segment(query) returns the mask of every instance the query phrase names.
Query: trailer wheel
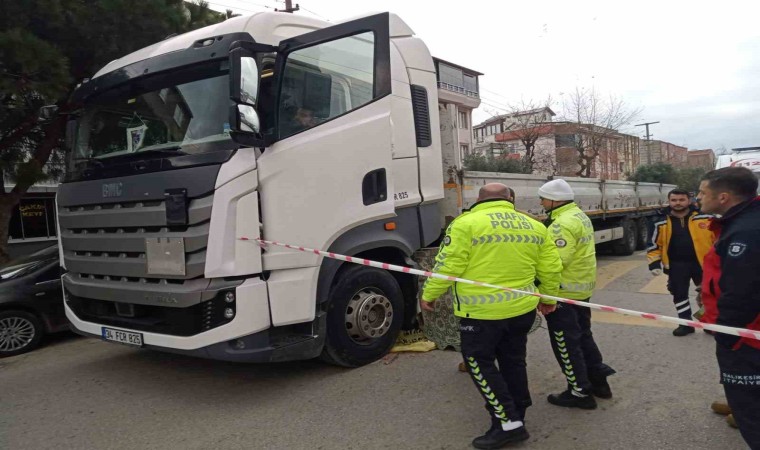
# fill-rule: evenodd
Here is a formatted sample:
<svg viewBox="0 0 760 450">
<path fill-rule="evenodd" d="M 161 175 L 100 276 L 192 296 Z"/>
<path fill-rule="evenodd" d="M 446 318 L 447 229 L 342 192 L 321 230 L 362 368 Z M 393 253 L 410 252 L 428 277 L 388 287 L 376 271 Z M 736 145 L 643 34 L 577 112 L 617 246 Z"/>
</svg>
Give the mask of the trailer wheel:
<svg viewBox="0 0 760 450">
<path fill-rule="evenodd" d="M 404 317 L 404 305 L 402 292 L 396 279 L 386 271 L 370 267 L 354 266 L 341 273 L 338 280 L 331 290 L 327 313 L 327 333 L 325 345 L 321 357 L 325 362 L 346 367 L 357 367 L 376 361 L 387 353 L 393 346 L 398 336 Z"/>
<path fill-rule="evenodd" d="M 624 220 L 621 224 L 624 231 L 623 238 L 618 240 L 613 243 L 613 250 L 616 255 L 626 256 L 634 253 L 637 243 L 637 228 L 635 223 L 630 220 Z"/>
<path fill-rule="evenodd" d="M 648 231 L 646 218 L 641 218 L 636 221 L 636 250 L 645 250 L 648 246 Z"/>
</svg>

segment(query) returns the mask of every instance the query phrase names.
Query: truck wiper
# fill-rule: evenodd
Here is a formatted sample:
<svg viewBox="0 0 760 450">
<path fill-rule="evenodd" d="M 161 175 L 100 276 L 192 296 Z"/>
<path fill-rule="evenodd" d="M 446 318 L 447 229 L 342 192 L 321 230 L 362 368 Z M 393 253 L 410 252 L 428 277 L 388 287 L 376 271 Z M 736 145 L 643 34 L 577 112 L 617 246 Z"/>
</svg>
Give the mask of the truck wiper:
<svg viewBox="0 0 760 450">
<path fill-rule="evenodd" d="M 94 165 L 98 167 L 103 167 L 103 162 L 97 159 L 93 158 L 74 158 L 74 161 L 79 162 L 83 162 L 87 165 L 90 166 L 90 165 Z"/>
<path fill-rule="evenodd" d="M 181 150 L 180 146 L 175 147 L 162 148 L 143 150 L 137 152 L 134 154 L 141 155 L 146 154 L 150 153 L 150 154 L 173 155 L 187 155 L 187 153 Z"/>
</svg>

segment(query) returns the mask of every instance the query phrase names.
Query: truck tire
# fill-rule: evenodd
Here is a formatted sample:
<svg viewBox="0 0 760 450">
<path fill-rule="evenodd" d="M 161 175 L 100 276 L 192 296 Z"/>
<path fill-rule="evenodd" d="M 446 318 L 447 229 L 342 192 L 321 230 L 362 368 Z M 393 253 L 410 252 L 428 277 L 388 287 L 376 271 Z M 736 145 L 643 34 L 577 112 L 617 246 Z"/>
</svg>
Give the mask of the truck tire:
<svg viewBox="0 0 760 450">
<path fill-rule="evenodd" d="M 353 266 L 342 272 L 331 290 L 327 310 L 327 332 L 325 345 L 321 357 L 325 362 L 346 367 L 358 367 L 380 359 L 392 348 L 399 334 L 404 318 L 404 305 L 402 292 L 396 279 L 386 271 L 375 268 L 360 266 Z"/>
<path fill-rule="evenodd" d="M 42 323 L 37 316 L 26 311 L 14 310 L 0 311 L 0 357 L 5 357 L 17 355 L 28 352 L 38 347 L 44 334 L 44 329 Z"/>
<path fill-rule="evenodd" d="M 625 220 L 621 223 L 624 233 L 623 238 L 615 241 L 613 244 L 613 250 L 616 255 L 625 256 L 633 254 L 636 248 L 637 242 L 637 228 L 634 222 L 630 220 Z"/>
<path fill-rule="evenodd" d="M 636 221 L 636 250 L 645 250 L 649 246 L 648 237 L 648 231 L 646 218 L 641 218 Z"/>
</svg>

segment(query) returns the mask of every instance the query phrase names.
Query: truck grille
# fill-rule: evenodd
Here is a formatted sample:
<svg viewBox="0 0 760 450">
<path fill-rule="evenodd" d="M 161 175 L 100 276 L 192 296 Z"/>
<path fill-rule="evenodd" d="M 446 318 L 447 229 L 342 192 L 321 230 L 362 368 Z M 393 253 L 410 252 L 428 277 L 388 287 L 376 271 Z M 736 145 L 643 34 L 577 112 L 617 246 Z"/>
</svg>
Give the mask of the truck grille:
<svg viewBox="0 0 760 450">
<path fill-rule="evenodd" d="M 228 323 L 223 314 L 225 307 L 235 307 L 225 303 L 218 293 L 234 287 L 234 283 L 219 282 L 215 284 L 204 278 L 204 272 L 213 198 L 213 194 L 188 200 L 188 225 L 172 226 L 167 224 L 165 202 L 161 200 L 59 207 L 59 222 L 65 265 L 68 273 L 64 277 L 67 304 L 80 319 L 108 325 L 143 331 L 182 336 L 190 336 Z M 184 243 L 185 276 L 147 274 L 146 239 L 169 238 L 182 239 Z"/>
<path fill-rule="evenodd" d="M 63 207 L 59 207 L 59 221 L 65 264 L 68 271 L 73 274 L 90 277 L 102 277 L 107 280 L 114 280 L 158 283 L 168 280 L 185 280 L 203 277 L 213 195 L 190 200 L 188 204 L 188 224 L 184 226 L 167 226 L 165 202 L 161 201 L 131 202 Z M 152 238 L 183 238 L 185 249 L 185 276 L 157 276 L 147 274 L 146 240 Z"/>
</svg>

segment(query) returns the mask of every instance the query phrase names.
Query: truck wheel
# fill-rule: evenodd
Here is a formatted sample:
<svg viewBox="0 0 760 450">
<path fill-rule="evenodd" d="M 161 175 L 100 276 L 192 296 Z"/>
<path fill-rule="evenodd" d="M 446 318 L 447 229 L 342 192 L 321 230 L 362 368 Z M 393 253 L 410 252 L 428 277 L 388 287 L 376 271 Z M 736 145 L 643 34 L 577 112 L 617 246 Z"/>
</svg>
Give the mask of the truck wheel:
<svg viewBox="0 0 760 450">
<path fill-rule="evenodd" d="M 0 357 L 7 357 L 25 353 L 34 349 L 38 346 L 44 334 L 44 330 L 41 321 L 34 315 L 26 311 L 12 310 L 0 312 Z"/>
<path fill-rule="evenodd" d="M 327 333 L 325 345 L 321 356 L 324 361 L 333 364 L 348 367 L 357 367 L 376 361 L 387 353 L 395 343 L 403 321 L 403 310 L 404 306 L 402 291 L 394 277 L 386 271 L 370 267 L 354 266 L 341 273 L 338 280 L 331 290 L 327 313 Z"/>
<path fill-rule="evenodd" d="M 647 223 L 645 218 L 641 218 L 636 221 L 636 250 L 643 250 L 647 248 L 649 244 L 648 241 L 648 232 Z"/>
<path fill-rule="evenodd" d="M 625 220 L 621 224 L 624 231 L 623 238 L 614 242 L 613 246 L 613 250 L 616 255 L 626 256 L 634 253 L 637 243 L 637 232 L 636 225 L 633 221 Z"/>
</svg>

